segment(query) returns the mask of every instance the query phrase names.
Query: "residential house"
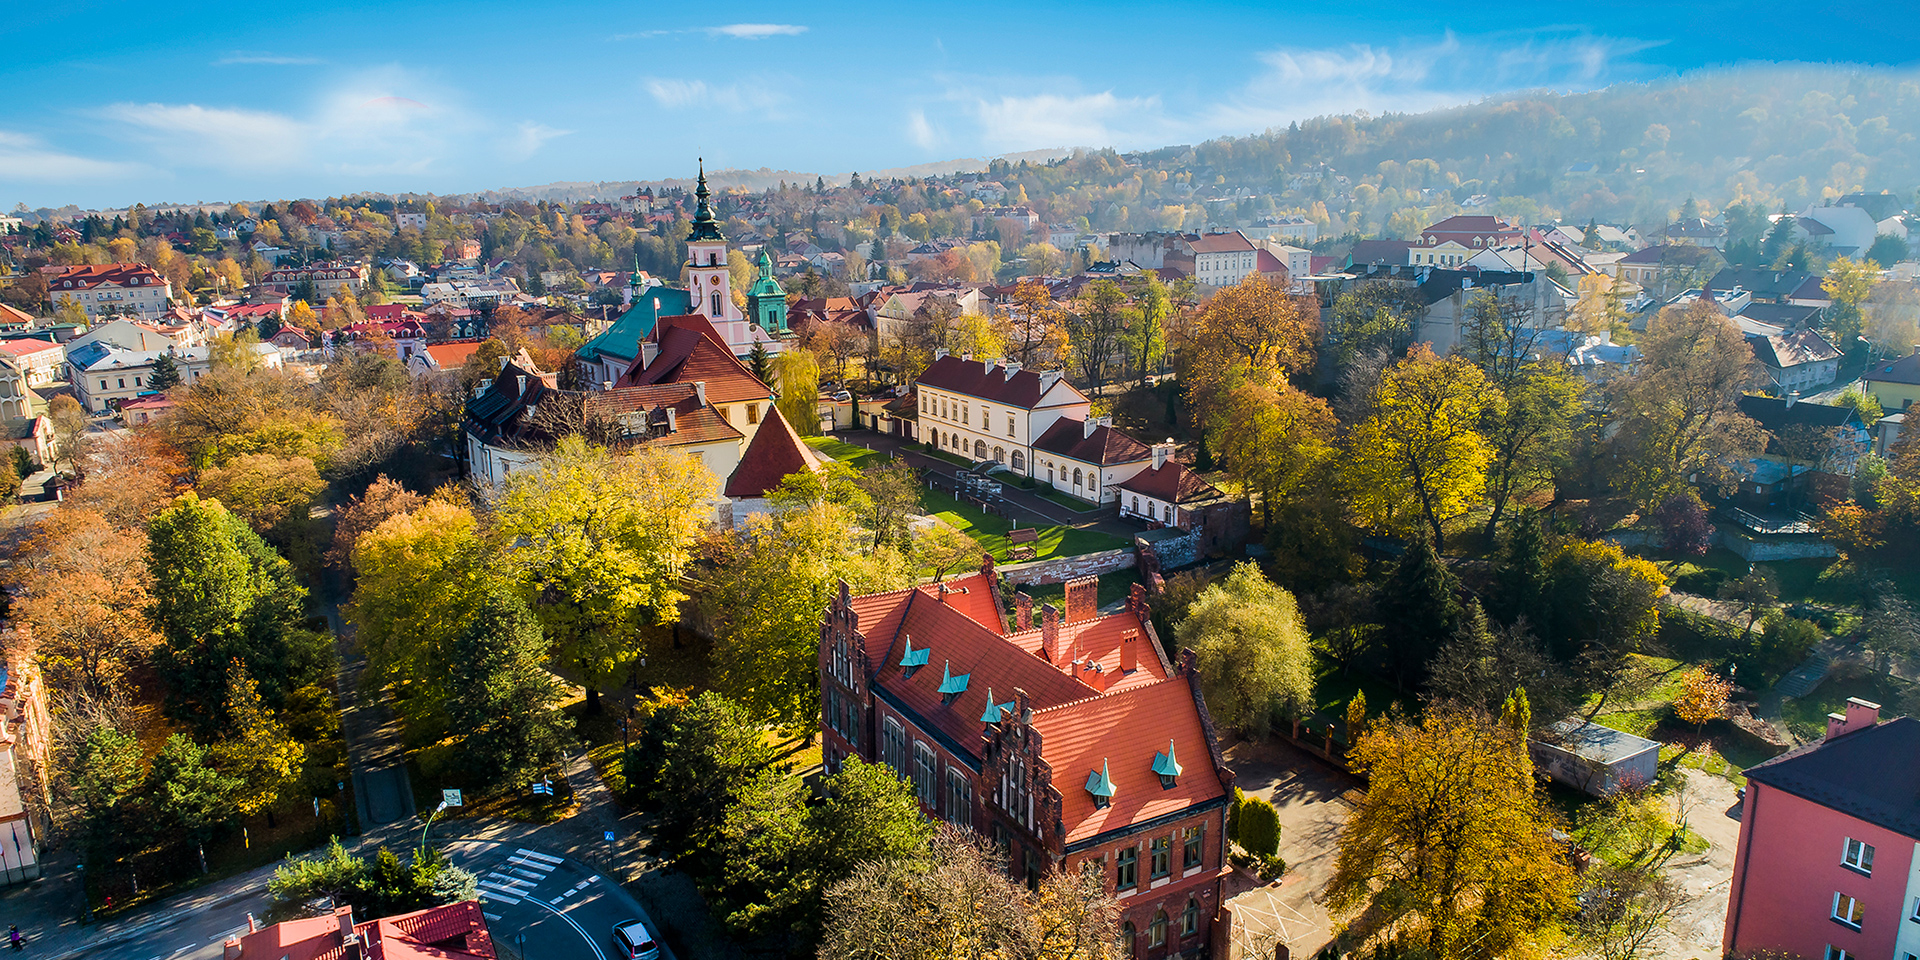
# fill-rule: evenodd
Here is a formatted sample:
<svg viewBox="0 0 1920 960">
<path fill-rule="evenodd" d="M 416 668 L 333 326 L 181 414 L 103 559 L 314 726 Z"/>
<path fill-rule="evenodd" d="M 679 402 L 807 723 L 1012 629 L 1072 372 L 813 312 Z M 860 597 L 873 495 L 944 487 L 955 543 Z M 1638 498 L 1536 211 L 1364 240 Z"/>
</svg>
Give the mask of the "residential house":
<svg viewBox="0 0 1920 960">
<path fill-rule="evenodd" d="M 1526 309 L 1529 321 L 1537 331 L 1561 328 L 1568 308 L 1578 299 L 1576 295 L 1543 274 L 1534 272 L 1430 269 L 1417 273 L 1416 294 L 1425 309 L 1420 318 L 1417 336 L 1441 356 L 1451 353 L 1463 340 L 1472 302 L 1486 291 L 1498 298 L 1516 302 Z"/>
<path fill-rule="evenodd" d="M 21 415 L 12 416 L 0 422 L 0 440 L 7 446 L 24 450 L 36 464 L 50 464 L 54 462 L 56 453 L 53 429 L 49 417 L 29 413 Z"/>
<path fill-rule="evenodd" d="M 1204 504 L 1216 501 L 1222 497 L 1222 492 L 1173 458 L 1174 443 L 1170 439 L 1151 447 L 1152 466 L 1119 483 L 1119 515 L 1147 521 L 1150 525 L 1188 528 L 1193 518 L 1193 511 Z"/>
<path fill-rule="evenodd" d="M 114 263 L 102 265 L 43 267 L 49 286 L 48 299 L 56 304 L 70 299 L 81 307 L 90 321 L 110 316 L 158 317 L 166 312 L 171 303 L 171 283 L 148 266 L 137 263 Z"/>
<path fill-rule="evenodd" d="M 1183 242 L 1183 251 L 1193 258 L 1192 274 L 1200 284 L 1212 286 L 1230 286 L 1257 272 L 1257 248 L 1243 235 L 1237 231 L 1200 236 Z"/>
<path fill-rule="evenodd" d="M 1793 233 L 1795 239 L 1829 248 L 1833 253 L 1854 256 L 1863 256 L 1879 235 L 1891 235 L 1905 241 L 1908 233 L 1903 217 L 1896 213 L 1878 221 L 1869 209 L 1855 205 L 1824 205 L 1810 207 L 1795 218 Z"/>
<path fill-rule="evenodd" d="M 1120 485 L 1148 468 L 1153 456 L 1149 448 L 1112 427 L 1110 417 L 1077 420 L 1059 419 L 1032 442 L 1034 477 L 1039 480 L 1043 470 L 1046 480 L 1056 489 L 1096 504 L 1116 503 L 1121 495 Z"/>
<path fill-rule="evenodd" d="M 1820 326 L 1823 321 L 1823 308 L 1793 304 L 1765 303 L 1755 300 L 1742 307 L 1735 315 L 1736 321 L 1743 321 L 1743 331 L 1771 333 L 1808 329 Z M 1765 330 L 1748 330 L 1747 324 L 1759 324 L 1771 329 Z"/>
<path fill-rule="evenodd" d="M 428 217 L 426 213 L 395 213 L 396 228 L 400 230 L 419 230 L 424 231 L 427 225 Z"/>
<path fill-rule="evenodd" d="M 68 340 L 63 345 L 68 356 L 68 374 L 71 379 L 72 369 L 71 357 L 79 349 L 93 343 L 103 343 L 119 349 L 138 352 L 148 352 L 189 345 L 181 340 L 163 333 L 154 325 L 116 318 L 94 325 L 84 332 Z"/>
<path fill-rule="evenodd" d="M 335 907 L 330 914 L 286 921 L 259 929 L 249 916 L 248 932 L 223 941 L 223 954 L 226 960 L 361 960 L 494 960 L 498 956 L 480 903 L 474 899 L 355 924 L 352 906 Z"/>
<path fill-rule="evenodd" d="M 927 283 L 915 283 L 903 289 L 897 287 L 882 289 L 871 310 L 877 336 L 884 340 L 901 335 L 912 322 L 925 319 L 935 310 L 948 310 L 954 317 L 982 313 L 980 291 L 976 288 L 957 285 L 942 285 Z"/>
<path fill-rule="evenodd" d="M 1409 252 L 1410 262 L 1415 265 L 1433 266 L 1448 269 L 1455 269 L 1465 265 L 1479 250 L 1475 248 L 1463 245 L 1456 240 L 1449 239 L 1430 246 L 1413 246 Z"/>
<path fill-rule="evenodd" d="M 1684 245 L 1710 247 L 1717 250 L 1725 249 L 1728 233 L 1724 225 L 1699 217 L 1680 219 L 1666 228 L 1664 234 L 1667 243 Z"/>
<path fill-rule="evenodd" d="M 1755 461 L 1771 461 L 1787 481 L 1810 472 L 1852 476 L 1860 457 L 1871 449 L 1871 436 L 1856 411 L 1850 407 L 1801 402 L 1797 391 L 1780 398 L 1746 394 L 1737 401 L 1739 411 L 1759 424 L 1770 436 L 1766 450 Z"/>
<path fill-rule="evenodd" d="M 992 461 L 1008 465 L 1016 474 L 1037 476 L 1035 442 L 1059 421 L 1079 423 L 1088 417 L 1092 402 L 1064 379 L 1059 370 L 1027 371 L 1014 361 L 977 360 L 936 350 L 936 357 L 915 383 L 917 418 L 910 437 L 979 462 Z"/>
<path fill-rule="evenodd" d="M 50 826 L 40 818 L 48 798 L 44 772 L 49 765 L 49 717 L 41 675 L 31 657 L 11 654 L 0 665 L 0 886 L 35 880 L 43 874 L 40 839 Z M 31 649 L 31 644 L 9 643 L 9 650 Z"/>
<path fill-rule="evenodd" d="M 1815 279 L 1807 271 L 1760 269 L 1741 267 L 1727 267 L 1716 272 L 1702 287 L 1711 291 L 1717 299 L 1723 299 L 1741 290 L 1750 294 L 1754 303 L 1781 306 L 1788 306 L 1793 295 L 1810 279 Z"/>
<path fill-rule="evenodd" d="M 182 383 L 193 383 L 210 369 L 210 346 L 201 346 L 140 351 L 126 350 L 104 341 L 97 341 L 67 353 L 76 398 L 85 409 L 97 414 L 116 410 L 123 401 L 156 392 L 150 383 L 153 366 L 160 356 L 171 354 Z M 270 344 L 253 344 L 253 348 L 263 366 L 276 369 L 283 364 L 278 348 Z"/>
<path fill-rule="evenodd" d="M 1876 400 L 1886 412 L 1904 412 L 1920 399 L 1920 344 L 1914 344 L 1910 353 L 1870 364 L 1862 375 L 1863 389 Z"/>
<path fill-rule="evenodd" d="M 1407 265 L 1412 262 L 1411 255 L 1415 245 L 1412 241 L 1396 240 L 1359 240 L 1353 245 L 1342 265 L 1346 267 L 1361 266 L 1370 264 L 1391 265 Z"/>
<path fill-rule="evenodd" d="M 492 278 L 456 279 L 423 284 L 420 295 L 425 303 L 432 304 L 445 303 L 469 308 L 484 304 L 499 304 L 512 302 L 523 297 L 516 281 L 510 277 L 490 277 Z"/>
<path fill-rule="evenodd" d="M 312 284 L 315 305 L 338 296 L 344 291 L 357 297 L 364 286 L 368 267 L 363 263 L 321 262 L 296 267 L 278 268 L 269 271 L 255 286 L 256 291 L 274 296 L 291 295 L 301 290 L 304 284 Z"/>
<path fill-rule="evenodd" d="M 283 361 L 292 359 L 299 354 L 315 349 L 314 339 L 307 332 L 296 327 L 283 327 L 268 340 L 280 353 Z"/>
<path fill-rule="evenodd" d="M 1700 285 L 1700 278 L 1713 275 L 1724 263 L 1718 251 L 1712 247 L 1683 244 L 1658 244 L 1635 252 L 1615 262 L 1616 280 L 1625 281 L 1645 291 L 1651 296 L 1664 300 L 1683 291 Z"/>
<path fill-rule="evenodd" d="M 0 421 L 35 416 L 37 412 L 36 396 L 32 390 L 31 377 L 17 362 L 13 354 L 0 351 Z"/>
<path fill-rule="evenodd" d="M 1804 329 L 1796 332 L 1746 337 L 1757 361 L 1779 392 L 1804 391 L 1833 382 L 1837 374 L 1841 352 L 1816 330 Z"/>
<path fill-rule="evenodd" d="M 1436 249 L 1450 242 L 1474 251 L 1521 240 L 1525 234 L 1524 230 L 1510 219 L 1491 215 L 1457 215 L 1445 219 L 1422 230 L 1417 248 Z"/>
<path fill-rule="evenodd" d="M 1842 711 L 1828 715 L 1826 737 L 1748 768 L 1722 945 L 1727 956 L 1773 955 L 1842 960 L 1920 955 L 1920 856 L 1920 722 L 1908 716 L 1879 721 L 1880 705 L 1853 697 Z"/>
<path fill-rule="evenodd" d="M 1906 413 L 1892 413 L 1881 417 L 1874 425 L 1875 434 L 1874 445 L 1874 453 L 1884 458 L 1891 458 L 1894 446 L 1900 442 L 1906 417 Z"/>
<path fill-rule="evenodd" d="M 1251 240 L 1255 241 L 1276 238 L 1310 246 L 1317 241 L 1319 227 L 1315 221 L 1297 214 L 1283 217 L 1270 216 L 1257 219 L 1248 227 L 1242 228 L 1241 232 Z"/>
<path fill-rule="evenodd" d="M 65 373 L 65 348 L 49 337 L 45 339 L 26 337 L 0 339 L 0 366 L 18 376 L 27 388 L 51 385 Z"/>
<path fill-rule="evenodd" d="M 165 394 L 153 394 L 123 401 L 120 405 L 119 411 L 122 422 L 130 427 L 141 426 L 155 422 L 164 417 L 176 403 Z"/>
<path fill-rule="evenodd" d="M 461 370 L 484 341 L 476 339 L 428 344 L 415 351 L 407 362 L 409 372 L 417 376 L 431 373 L 454 372 Z"/>
<path fill-rule="evenodd" d="M 612 385 L 616 387 L 674 383 L 705 383 L 704 393 L 722 418 L 750 441 L 767 414 L 773 409 L 774 393 L 738 360 L 705 316 L 696 314 L 662 318 L 651 341 L 644 345 L 641 358 L 634 361 Z"/>
<path fill-rule="evenodd" d="M 1176 666 L 1168 660 L 1138 588 L 1121 612 L 1099 616 L 1093 577 L 1068 583 L 1064 612 L 1048 604 L 1035 617 L 1031 600 L 1019 593 L 1013 623 L 1002 613 L 990 562 L 981 573 L 886 593 L 854 597 L 843 581 L 823 617 L 819 656 L 824 761 L 832 771 L 851 756 L 886 765 L 910 784 L 925 814 L 987 837 L 1005 853 L 1008 872 L 1031 883 L 1052 870 L 1077 872 L 1090 863 L 1102 879 L 1103 892 L 1118 901 L 1121 956 L 1155 958 L 1198 956 L 1208 951 L 1227 873 L 1224 817 L 1234 778 L 1222 758 L 1189 651 Z"/>
</svg>

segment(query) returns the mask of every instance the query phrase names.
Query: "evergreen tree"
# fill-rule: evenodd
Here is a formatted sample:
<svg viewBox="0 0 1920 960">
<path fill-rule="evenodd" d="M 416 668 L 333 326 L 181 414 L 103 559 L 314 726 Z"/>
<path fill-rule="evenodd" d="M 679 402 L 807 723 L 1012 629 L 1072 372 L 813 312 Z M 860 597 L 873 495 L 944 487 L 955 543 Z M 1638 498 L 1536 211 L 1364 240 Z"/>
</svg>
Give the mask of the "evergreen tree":
<svg viewBox="0 0 1920 960">
<path fill-rule="evenodd" d="M 1495 616 L 1510 624 L 1524 617 L 1537 630 L 1546 628 L 1550 619 L 1544 607 L 1544 601 L 1549 587 L 1547 534 L 1538 515 L 1517 517 L 1507 525 L 1507 541 L 1496 568 L 1491 600 Z"/>
<path fill-rule="evenodd" d="M 1456 630 L 1463 614 L 1455 596 L 1458 583 L 1440 559 L 1431 540 L 1423 536 L 1417 538 L 1394 568 L 1382 593 L 1379 604 L 1385 627 L 1384 636 L 1390 639 L 1388 654 L 1393 671 L 1403 685 L 1418 683 L 1425 677 L 1430 662 Z"/>
<path fill-rule="evenodd" d="M 561 698 L 559 685 L 544 666 L 546 643 L 538 620 L 522 599 L 500 584 L 491 589 L 475 617 L 454 642 L 453 672 L 446 709 L 451 729 L 465 733 L 460 759 L 475 783 L 491 787 L 523 785 L 560 759 L 571 739 L 568 718 L 557 708 Z"/>
<path fill-rule="evenodd" d="M 148 378 L 148 386 L 157 391 L 165 391 L 180 384 L 182 380 L 177 364 L 171 353 L 162 352 L 155 360 Z"/>
<path fill-rule="evenodd" d="M 754 376 L 763 383 L 770 382 L 770 364 L 768 355 L 763 345 L 759 343 L 755 343 L 749 355 L 749 367 Z"/>
<path fill-rule="evenodd" d="M 194 846 L 206 843 L 217 829 L 237 812 L 230 801 L 239 783 L 208 763 L 208 751 L 185 735 L 176 733 L 169 737 L 150 768 L 146 793 L 155 814 L 145 825 L 164 841 L 181 841 Z"/>
</svg>

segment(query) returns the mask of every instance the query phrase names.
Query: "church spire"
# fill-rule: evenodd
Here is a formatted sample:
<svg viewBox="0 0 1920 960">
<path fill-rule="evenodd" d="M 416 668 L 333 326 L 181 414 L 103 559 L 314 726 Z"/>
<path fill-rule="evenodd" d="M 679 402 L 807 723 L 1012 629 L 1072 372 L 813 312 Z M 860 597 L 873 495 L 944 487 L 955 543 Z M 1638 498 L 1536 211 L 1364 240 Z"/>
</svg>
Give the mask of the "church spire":
<svg viewBox="0 0 1920 960">
<path fill-rule="evenodd" d="M 704 161 L 701 157 L 696 191 L 697 203 L 696 211 L 688 241 L 724 241 L 719 224 L 714 217 L 710 203 L 710 193 L 704 173 Z"/>
</svg>

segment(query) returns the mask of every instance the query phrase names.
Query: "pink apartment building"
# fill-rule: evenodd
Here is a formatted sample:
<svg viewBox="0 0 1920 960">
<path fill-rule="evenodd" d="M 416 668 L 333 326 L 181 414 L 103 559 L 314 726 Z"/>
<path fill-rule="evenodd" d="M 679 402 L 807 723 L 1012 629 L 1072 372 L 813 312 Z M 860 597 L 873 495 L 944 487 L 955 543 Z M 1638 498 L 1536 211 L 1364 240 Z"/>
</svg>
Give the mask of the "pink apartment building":
<svg viewBox="0 0 1920 960">
<path fill-rule="evenodd" d="M 1722 947 L 1729 956 L 1745 957 L 1767 952 L 1817 960 L 1920 960 L 1920 720 L 1905 716 L 1878 723 L 1879 705 L 1853 698 L 1843 714 L 1830 715 L 1826 738 L 1746 770 L 1748 781 Z"/>
</svg>

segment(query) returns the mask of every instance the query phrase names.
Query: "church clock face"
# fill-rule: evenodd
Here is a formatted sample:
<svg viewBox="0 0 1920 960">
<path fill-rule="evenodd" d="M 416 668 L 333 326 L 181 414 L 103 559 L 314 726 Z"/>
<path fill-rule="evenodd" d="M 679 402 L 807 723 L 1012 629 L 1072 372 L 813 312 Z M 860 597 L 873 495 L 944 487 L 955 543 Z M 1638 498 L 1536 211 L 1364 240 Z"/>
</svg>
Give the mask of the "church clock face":
<svg viewBox="0 0 1920 960">
<path fill-rule="evenodd" d="M 719 282 L 719 278 L 716 274 L 716 276 L 709 276 L 709 283 L 712 285 L 717 285 Z"/>
</svg>

